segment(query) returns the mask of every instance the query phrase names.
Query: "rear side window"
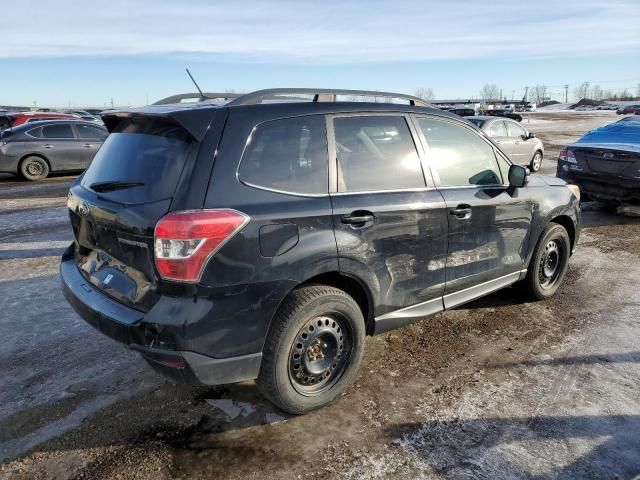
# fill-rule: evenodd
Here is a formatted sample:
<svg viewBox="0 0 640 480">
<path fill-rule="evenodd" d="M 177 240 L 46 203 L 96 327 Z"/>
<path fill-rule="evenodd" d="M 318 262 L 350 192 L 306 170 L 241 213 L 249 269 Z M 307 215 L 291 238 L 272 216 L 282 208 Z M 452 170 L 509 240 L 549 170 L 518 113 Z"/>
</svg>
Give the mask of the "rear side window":
<svg viewBox="0 0 640 480">
<path fill-rule="evenodd" d="M 328 190 L 328 170 L 326 132 L 324 116 L 306 116 L 270 121 L 258 125 L 251 135 L 242 158 L 239 170 L 239 179 L 246 184 L 259 187 L 291 193 L 310 194 L 326 194 Z"/>
<path fill-rule="evenodd" d="M 338 175 L 338 192 L 356 192 L 424 188 L 425 184 L 420 162 L 412 136 L 404 117 L 396 116 L 356 116 L 354 117 L 334 118 L 334 126 Z"/>
<path fill-rule="evenodd" d="M 59 125 L 51 125 L 42 127 L 41 137 L 49 139 L 74 139 L 75 137 L 70 124 L 61 124 Z"/>
<path fill-rule="evenodd" d="M 115 188 L 100 191 L 100 195 L 124 203 L 139 203 L 155 201 L 172 197 L 185 164 L 197 154 L 199 144 L 181 127 L 169 122 L 146 119 L 123 119 L 112 131 L 94 158 L 84 175 L 82 186 L 86 188 L 108 182 L 123 182 L 131 185 L 126 188 Z"/>
<path fill-rule="evenodd" d="M 447 121 L 422 117 L 418 119 L 418 123 L 425 137 L 429 147 L 431 165 L 439 177 L 441 186 L 491 185 L 502 184 L 502 179 L 492 146 L 471 129 Z"/>
</svg>

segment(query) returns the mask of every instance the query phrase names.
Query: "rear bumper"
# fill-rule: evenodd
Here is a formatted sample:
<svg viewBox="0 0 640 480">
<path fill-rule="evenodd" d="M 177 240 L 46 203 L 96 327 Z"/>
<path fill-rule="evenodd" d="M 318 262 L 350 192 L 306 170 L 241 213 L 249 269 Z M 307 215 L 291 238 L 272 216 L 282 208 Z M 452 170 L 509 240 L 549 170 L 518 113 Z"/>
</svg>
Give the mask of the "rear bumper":
<svg viewBox="0 0 640 480">
<path fill-rule="evenodd" d="M 630 202 L 634 200 L 640 200 L 640 180 L 636 180 L 628 178 L 608 176 L 606 175 L 591 175 L 578 173 L 573 171 L 568 168 L 565 170 L 559 163 L 557 172 L 557 176 L 565 180 L 569 183 L 577 185 L 582 193 L 596 200 L 614 200 L 622 202 Z"/>
<path fill-rule="evenodd" d="M 165 325 L 148 321 L 154 310 L 145 313 L 121 304 L 102 293 L 84 278 L 76 266 L 72 247 L 63 255 L 60 267 L 61 282 L 64 296 L 77 313 L 88 323 L 107 336 L 141 353 L 148 362 L 155 370 L 176 381 L 194 384 L 214 385 L 232 383 L 256 378 L 260 368 L 262 356 L 261 352 L 224 358 L 216 358 L 191 351 L 174 348 L 187 342 L 184 337 L 188 335 L 186 329 L 169 328 Z M 162 306 L 162 312 L 168 311 L 166 303 L 172 301 L 168 297 Z M 181 303 L 182 299 L 176 299 L 176 303 Z"/>
</svg>

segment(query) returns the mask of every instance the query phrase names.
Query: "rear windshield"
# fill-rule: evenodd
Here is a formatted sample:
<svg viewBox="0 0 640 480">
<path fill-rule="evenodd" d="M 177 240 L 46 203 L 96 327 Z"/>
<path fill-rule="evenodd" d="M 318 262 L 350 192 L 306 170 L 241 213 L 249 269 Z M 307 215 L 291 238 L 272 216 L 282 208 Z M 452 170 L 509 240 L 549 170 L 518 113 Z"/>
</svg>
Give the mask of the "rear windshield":
<svg viewBox="0 0 640 480">
<path fill-rule="evenodd" d="M 92 187 L 102 195 L 112 200 L 125 203 L 145 203 L 172 197 L 185 164 L 197 153 L 198 143 L 182 128 L 172 123 L 137 119 L 127 119 L 120 122 L 102 145 L 83 177 L 82 186 L 88 189 Z M 113 186 L 104 189 L 104 185 L 112 182 Z M 103 188 L 97 188 L 101 183 Z"/>
</svg>

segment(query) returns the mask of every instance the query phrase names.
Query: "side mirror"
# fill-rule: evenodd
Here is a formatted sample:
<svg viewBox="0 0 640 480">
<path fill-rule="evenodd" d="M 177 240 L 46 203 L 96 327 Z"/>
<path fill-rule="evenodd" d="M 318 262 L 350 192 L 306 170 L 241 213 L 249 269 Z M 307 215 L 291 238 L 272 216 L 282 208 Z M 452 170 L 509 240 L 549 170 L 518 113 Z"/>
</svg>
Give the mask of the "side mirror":
<svg viewBox="0 0 640 480">
<path fill-rule="evenodd" d="M 531 139 L 536 138 L 536 136 L 533 132 L 529 132 L 527 138 L 527 139 Z"/>
<path fill-rule="evenodd" d="M 511 165 L 508 175 L 509 184 L 511 187 L 520 188 L 524 187 L 528 183 L 529 169 L 519 165 Z"/>
</svg>

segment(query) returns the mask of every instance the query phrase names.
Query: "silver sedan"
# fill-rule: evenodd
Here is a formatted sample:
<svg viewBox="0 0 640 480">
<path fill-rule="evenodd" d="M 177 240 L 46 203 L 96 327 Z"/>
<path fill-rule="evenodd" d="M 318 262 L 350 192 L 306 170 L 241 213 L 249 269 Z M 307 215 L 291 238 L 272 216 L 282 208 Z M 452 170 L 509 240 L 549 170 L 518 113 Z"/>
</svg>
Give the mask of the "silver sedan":
<svg viewBox="0 0 640 480">
<path fill-rule="evenodd" d="M 491 116 L 472 116 L 464 118 L 473 123 L 496 142 L 515 164 L 524 165 L 528 166 L 532 172 L 536 172 L 540 169 L 544 153 L 544 147 L 542 141 L 536 137 L 533 133 L 528 131 L 515 121 L 507 118 Z"/>
</svg>

